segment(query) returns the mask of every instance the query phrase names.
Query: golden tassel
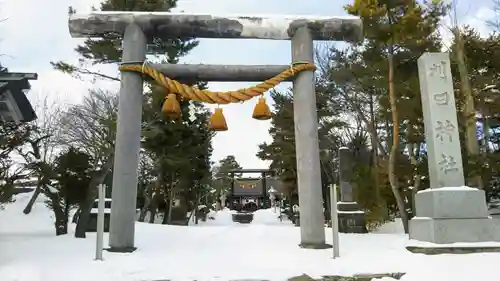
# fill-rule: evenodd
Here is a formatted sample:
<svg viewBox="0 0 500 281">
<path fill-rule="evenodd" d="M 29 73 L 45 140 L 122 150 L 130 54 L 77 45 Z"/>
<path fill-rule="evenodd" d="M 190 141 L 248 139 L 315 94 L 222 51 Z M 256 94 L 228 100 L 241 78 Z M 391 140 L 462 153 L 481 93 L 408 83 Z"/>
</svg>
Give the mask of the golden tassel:
<svg viewBox="0 0 500 281">
<path fill-rule="evenodd" d="M 217 131 L 227 131 L 228 129 L 227 125 L 226 120 L 223 114 L 222 108 L 215 108 L 215 110 L 212 116 L 210 117 L 209 122 L 209 127 L 214 130 Z"/>
<path fill-rule="evenodd" d="M 261 120 L 269 120 L 272 116 L 272 114 L 270 110 L 268 105 L 267 105 L 264 97 L 260 97 L 257 104 L 255 106 L 252 116 L 254 119 Z"/>
<path fill-rule="evenodd" d="M 174 119 L 180 117 L 181 113 L 180 104 L 175 93 L 169 93 L 163 104 L 162 109 L 163 114 L 169 118 Z"/>
</svg>

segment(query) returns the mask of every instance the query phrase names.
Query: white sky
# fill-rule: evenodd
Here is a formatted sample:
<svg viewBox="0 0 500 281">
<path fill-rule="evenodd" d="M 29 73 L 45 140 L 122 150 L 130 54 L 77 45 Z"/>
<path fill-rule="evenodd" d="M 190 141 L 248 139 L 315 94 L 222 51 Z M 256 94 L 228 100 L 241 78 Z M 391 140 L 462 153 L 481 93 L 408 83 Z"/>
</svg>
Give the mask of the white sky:
<svg viewBox="0 0 500 281">
<path fill-rule="evenodd" d="M 5 20 L 0 23 L 0 60 L 10 71 L 23 72 L 38 72 L 39 80 L 32 83 L 32 90 L 28 95 L 33 102 L 45 96 L 60 104 L 78 103 L 91 87 L 100 87 L 118 90 L 118 84 L 114 82 L 97 82 L 76 80 L 51 68 L 50 61 L 59 61 L 76 62 L 77 57 L 73 50 L 83 40 L 70 38 L 68 30 L 67 21 L 68 6 L 73 6 L 80 13 L 88 12 L 92 5 L 98 6 L 101 0 L 0 0 L 0 17 Z M 213 160 L 216 161 L 230 154 L 235 155 L 238 162 L 245 168 L 267 168 L 268 164 L 261 161 L 255 156 L 258 150 L 258 144 L 271 139 L 268 134 L 269 122 L 251 119 L 254 101 L 245 103 L 223 106 L 230 131 L 219 133 L 213 141 L 214 151 Z M 223 14 L 291 14 L 329 16 L 345 15 L 342 6 L 353 1 L 349 0 L 330 1 L 326 0 L 276 0 L 270 1 L 256 0 L 179 0 L 179 9 L 185 12 Z M 202 40 L 200 46 L 186 57 L 182 62 L 213 64 L 290 64 L 290 43 L 285 41 L 239 40 Z M 487 32 L 487 26 L 483 21 L 491 17 L 492 13 L 488 8 L 490 0 L 476 0 L 473 5 L 463 0 L 459 5 L 458 14 L 462 23 L 470 24 L 483 32 Z M 243 83 L 210 83 L 210 90 L 228 90 L 250 85 Z M 110 66 L 103 69 L 110 74 L 117 74 L 116 66 Z M 284 83 L 283 87 L 291 86 Z"/>
</svg>

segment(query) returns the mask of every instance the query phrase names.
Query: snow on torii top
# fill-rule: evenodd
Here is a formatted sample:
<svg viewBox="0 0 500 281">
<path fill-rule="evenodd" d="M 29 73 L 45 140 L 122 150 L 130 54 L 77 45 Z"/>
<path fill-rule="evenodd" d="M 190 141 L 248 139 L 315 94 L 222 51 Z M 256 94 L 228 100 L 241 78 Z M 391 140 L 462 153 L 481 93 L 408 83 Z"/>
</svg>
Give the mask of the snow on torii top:
<svg viewBox="0 0 500 281">
<path fill-rule="evenodd" d="M 123 34 L 126 27 L 131 23 L 135 23 L 140 26 L 146 35 L 166 38 L 177 37 L 216 38 L 289 40 L 293 37 L 295 30 L 305 25 L 311 29 L 312 40 L 322 40 L 345 41 L 351 42 L 360 40 L 362 36 L 362 21 L 357 17 L 348 16 L 340 17 L 314 16 L 305 16 L 263 15 L 259 16 L 241 15 L 222 15 L 196 14 L 161 12 L 93 12 L 86 14 L 79 14 L 71 15 L 69 19 L 69 30 L 72 37 L 100 37 L 106 34 Z"/>
</svg>

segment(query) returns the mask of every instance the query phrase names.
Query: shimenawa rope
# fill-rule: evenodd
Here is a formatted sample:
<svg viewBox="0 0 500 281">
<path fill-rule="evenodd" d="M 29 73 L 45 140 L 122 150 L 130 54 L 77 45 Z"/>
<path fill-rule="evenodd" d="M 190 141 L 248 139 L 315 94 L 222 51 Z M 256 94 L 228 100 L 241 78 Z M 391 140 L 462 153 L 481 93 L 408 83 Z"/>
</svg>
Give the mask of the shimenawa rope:
<svg viewBox="0 0 500 281">
<path fill-rule="evenodd" d="M 195 87 L 192 87 L 171 79 L 162 74 L 161 72 L 150 66 L 141 64 L 135 64 L 131 65 L 125 64 L 120 66 L 120 71 L 130 71 L 142 73 L 149 76 L 159 84 L 164 87 L 170 92 L 180 95 L 184 99 L 199 101 L 212 104 L 222 104 L 237 103 L 248 100 L 254 97 L 262 95 L 269 90 L 275 87 L 282 82 L 302 71 L 309 70 L 313 71 L 316 69 L 315 64 L 298 62 L 291 65 L 292 66 L 279 74 L 257 85 L 247 88 L 224 92 L 216 92 L 205 90 L 201 90 Z"/>
</svg>

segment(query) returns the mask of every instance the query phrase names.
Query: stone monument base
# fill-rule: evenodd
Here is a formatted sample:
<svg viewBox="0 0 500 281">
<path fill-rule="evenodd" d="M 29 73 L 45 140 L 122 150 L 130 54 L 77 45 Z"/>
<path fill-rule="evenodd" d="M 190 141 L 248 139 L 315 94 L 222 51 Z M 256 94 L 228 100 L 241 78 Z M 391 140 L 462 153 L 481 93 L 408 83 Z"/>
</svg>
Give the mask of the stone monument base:
<svg viewBox="0 0 500 281">
<path fill-rule="evenodd" d="M 441 244 L 446 244 L 460 242 L 477 242 L 500 241 L 500 236 L 498 224 L 494 219 L 490 218 L 460 219 L 439 219 L 415 217 L 410 222 L 410 239 L 415 239 L 415 240 Z"/>
<path fill-rule="evenodd" d="M 416 216 L 409 222 L 409 238 L 415 240 L 441 244 L 446 244 L 460 242 L 477 242 L 500 241 L 500 220 L 496 220 L 489 217 L 484 191 L 478 189 L 466 187 L 446 187 L 430 189 L 418 192 L 415 198 Z"/>
<path fill-rule="evenodd" d="M 337 206 L 338 212 L 339 228 L 339 232 L 344 233 L 367 233 L 365 214 L 363 210 L 362 212 L 356 202 L 338 202 Z"/>
</svg>

